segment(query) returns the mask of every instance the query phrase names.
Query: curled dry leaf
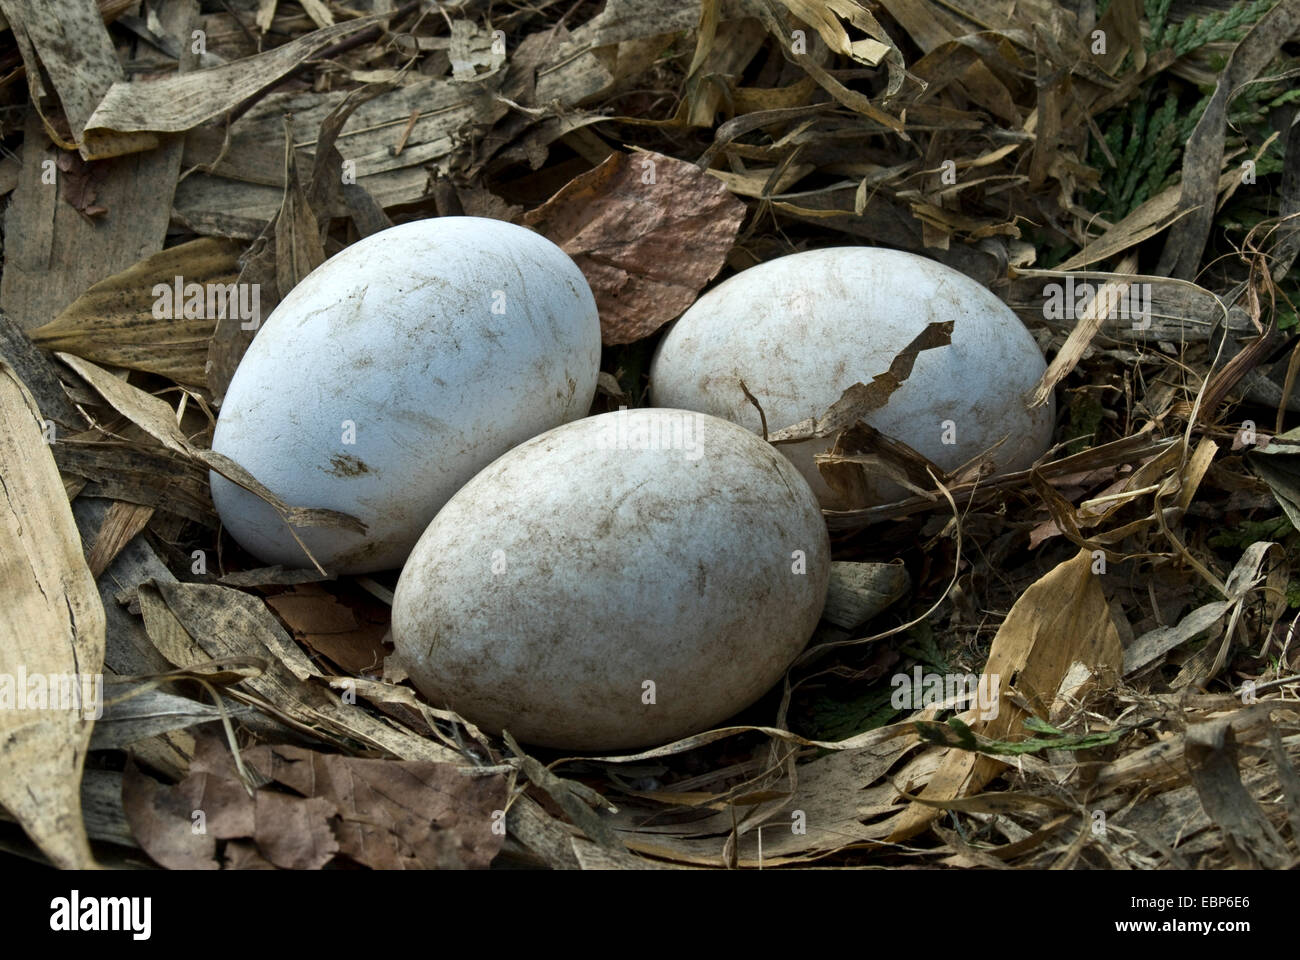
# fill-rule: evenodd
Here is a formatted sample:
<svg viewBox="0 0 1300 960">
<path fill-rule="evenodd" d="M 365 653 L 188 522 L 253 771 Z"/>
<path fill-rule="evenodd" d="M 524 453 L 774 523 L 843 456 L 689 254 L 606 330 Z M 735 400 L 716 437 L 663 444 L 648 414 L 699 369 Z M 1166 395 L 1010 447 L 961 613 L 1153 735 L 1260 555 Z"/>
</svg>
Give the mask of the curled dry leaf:
<svg viewBox="0 0 1300 960">
<path fill-rule="evenodd" d="M 35 400 L 43 417 L 69 428 L 81 428 L 83 420 L 70 400 L 59 378 L 57 370 L 46 354 L 35 346 L 26 332 L 8 315 L 0 310 L 0 360 L 10 367 Z"/>
<path fill-rule="evenodd" d="M 683 312 L 722 267 L 745 215 L 745 205 L 730 194 L 724 185 L 692 164 L 655 153 L 614 154 L 594 169 L 575 178 L 541 206 L 525 214 L 521 221 L 549 238 L 573 258 L 591 285 L 600 313 L 603 343 L 626 344 L 646 337 Z"/>
<path fill-rule="evenodd" d="M 833 561 L 825 609 L 823 613 L 824 619 L 845 629 L 854 628 L 870 620 L 902 597 L 911 586 L 909 574 L 901 563 L 872 563 Z"/>
<path fill-rule="evenodd" d="M 1196 275 L 1212 228 L 1220 186 L 1230 99 L 1269 65 L 1283 45 L 1300 27 L 1300 4 L 1294 0 L 1282 0 L 1257 22 L 1233 51 L 1218 79 L 1214 93 L 1192 132 L 1183 157 L 1181 189 L 1179 199 L 1180 210 L 1189 214 L 1171 227 L 1155 272 L 1163 276 L 1191 279 Z"/>
<path fill-rule="evenodd" d="M 46 92 L 41 78 L 48 75 L 56 92 L 73 139 L 80 141 L 85 125 L 99 100 L 114 83 L 123 81 L 124 72 L 97 4 L 77 0 L 4 0 L 0 6 L 16 40 L 26 71 L 29 90 L 38 104 Z M 147 149 L 157 145 L 157 139 L 150 136 L 141 139 L 134 149 Z M 51 121 L 41 116 L 48 131 L 52 129 Z"/>
<path fill-rule="evenodd" d="M 296 151 L 287 148 L 294 138 L 292 123 L 285 118 L 283 161 L 285 187 L 280 209 L 258 236 L 238 267 L 238 289 L 258 289 L 257 314 L 251 323 L 229 311 L 217 321 L 213 334 L 206 344 L 206 383 L 218 402 L 224 397 L 239 363 L 261 324 L 293 287 L 326 259 L 321 226 L 329 224 L 330 214 L 341 195 L 350 195 L 368 211 L 369 220 L 387 221 L 382 209 L 374 209 L 375 201 L 357 184 L 340 184 L 337 172 L 345 164 L 335 144 L 343 127 L 357 108 L 389 92 L 389 86 L 374 85 L 346 98 L 323 118 L 315 143 L 316 154 L 309 183 L 304 183 L 299 171 Z"/>
<path fill-rule="evenodd" d="M 884 406 L 890 396 L 909 378 L 919 352 L 951 345 L 954 321 L 930 322 L 904 349 L 897 354 L 886 371 L 874 375 L 870 384 L 856 383 L 845 390 L 840 398 L 817 421 L 811 418 L 777 431 L 767 438 L 773 444 L 790 443 L 825 437 L 851 426 L 871 412 Z"/>
<path fill-rule="evenodd" d="M 380 721 L 353 702 L 347 702 L 318 681 L 321 676 L 310 659 L 297 646 L 261 600 L 239 590 L 208 584 L 153 583 L 141 585 L 138 592 L 141 609 L 150 639 L 171 664 L 185 667 L 215 659 L 252 656 L 266 660 L 267 671 L 231 688 L 232 695 L 312 733 L 317 738 L 340 747 L 356 741 L 405 760 L 459 762 L 459 753 L 399 726 Z"/>
<path fill-rule="evenodd" d="M 290 590 L 268 597 L 266 602 L 292 630 L 295 637 L 317 652 L 326 656 L 349 673 L 358 674 L 380 670 L 386 653 L 382 643 L 387 631 L 387 616 L 375 610 L 370 616 L 362 616 L 362 607 L 343 603 L 322 584 L 304 583 L 294 585 Z"/>
<path fill-rule="evenodd" d="M 1198 724 L 1189 728 L 1185 736 L 1184 757 L 1191 778 L 1206 813 L 1222 832 L 1225 846 L 1238 867 L 1247 869 L 1282 868 L 1294 865 L 1295 858 L 1287 849 L 1285 842 L 1242 783 L 1236 738 L 1231 724 L 1225 718 L 1214 722 Z"/>
</svg>

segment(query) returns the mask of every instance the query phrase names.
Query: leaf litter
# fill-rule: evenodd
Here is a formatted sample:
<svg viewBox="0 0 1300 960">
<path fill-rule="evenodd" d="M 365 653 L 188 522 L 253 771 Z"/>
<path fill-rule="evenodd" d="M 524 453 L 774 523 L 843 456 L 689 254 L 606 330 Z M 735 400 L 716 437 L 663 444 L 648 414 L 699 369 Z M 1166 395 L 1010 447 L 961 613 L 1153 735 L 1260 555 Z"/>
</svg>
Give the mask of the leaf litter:
<svg viewBox="0 0 1300 960">
<path fill-rule="evenodd" d="M 1299 135 L 1280 123 L 1300 20 L 1294 0 L 1203 4 L 1190 16 L 1159 2 L 1085 5 L 833 0 L 604 0 L 568 11 L 457 3 L 435 18 L 410 5 L 178 4 L 148 37 L 127 23 L 85 21 L 85 4 L 0 0 L 20 70 L 0 85 L 15 111 L 4 128 L 19 155 L 0 295 L 0 472 L 8 516 L 0 672 L 105 668 L 107 705 L 98 723 L 49 711 L 8 731 L 0 765 L 0 801 L 51 863 L 116 863 L 128 847 L 164 868 L 480 867 L 506 863 L 562 868 L 875 866 L 1151 868 L 1293 866 L 1300 855 L 1299 717 L 1300 505 L 1295 414 Z M 652 338 L 712 282 L 778 255 L 820 246 L 872 243 L 923 253 L 986 283 L 1026 321 L 1051 362 L 1030 404 L 1058 397 L 1057 445 L 1029 470 L 991 477 L 978 459 L 946 475 L 905 445 L 859 422 L 908 376 L 918 351 L 944 348 L 951 331 L 931 330 L 814 420 L 771 426 L 771 441 L 836 436 L 820 467 L 834 488 L 851 492 L 864 468 L 898 477 L 908 497 L 827 513 L 836 563 L 827 617 L 782 686 L 725 727 L 624 757 L 563 757 L 491 736 L 415 694 L 385 643 L 392 578 L 332 578 L 327 571 L 260 570 L 218 533 L 206 483 L 210 468 L 265 496 L 289 522 L 356 525 L 348 516 L 280 502 L 209 447 L 217 407 L 251 333 L 229 314 L 156 319 L 154 286 L 176 278 L 262 284 L 262 316 L 321 259 L 393 222 L 463 212 L 516 220 L 548 234 L 578 261 L 598 297 L 606 352 L 598 410 L 643 401 Z M 896 679 L 934 675 L 969 679 L 918 707 L 896 700 Z M 1104 291 L 1078 311 L 1046 308 L 1049 285 L 1072 282 Z M 75 63 L 44 27 L 53 14 L 77 18 Z M 1146 296 L 1141 322 L 1106 307 Z M 40 188 L 44 160 L 63 172 L 55 191 Z M 977 689 L 997 692 L 995 715 L 970 702 Z M 206 50 L 185 52 L 190 26 L 205 32 Z"/>
</svg>

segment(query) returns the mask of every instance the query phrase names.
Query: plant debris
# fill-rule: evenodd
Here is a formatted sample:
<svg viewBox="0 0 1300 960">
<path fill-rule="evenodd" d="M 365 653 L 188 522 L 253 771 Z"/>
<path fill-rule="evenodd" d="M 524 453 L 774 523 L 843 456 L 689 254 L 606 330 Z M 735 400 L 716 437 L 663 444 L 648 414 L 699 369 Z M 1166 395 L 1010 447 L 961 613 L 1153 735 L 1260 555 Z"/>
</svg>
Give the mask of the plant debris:
<svg viewBox="0 0 1300 960">
<path fill-rule="evenodd" d="M 0 190 L 9 197 L 0 304 L 0 699 L 34 695 L 23 677 L 100 676 L 104 693 L 65 710 L 0 710 L 0 804 L 53 865 L 136 862 L 172 869 L 282 869 L 524 866 L 615 869 L 905 866 L 1117 869 L 1294 867 L 1300 860 L 1300 469 L 1300 320 L 1300 93 L 1294 88 L 1300 0 L 1216 0 L 1179 11 L 1167 0 L 994 4 L 962 0 L 586 0 L 575 4 L 393 3 L 3 0 Z M 901 480 L 906 498 L 827 514 L 836 566 L 831 603 L 811 645 L 776 690 L 721 728 L 627 756 L 566 758 L 493 736 L 415 693 L 386 641 L 393 578 L 261 569 L 220 530 L 207 486 L 210 469 L 257 493 L 295 524 L 359 525 L 347 514 L 283 502 L 210 446 L 215 417 L 238 360 L 274 304 L 323 259 L 392 223 L 461 213 L 526 223 L 569 251 L 594 288 L 606 347 L 596 411 L 643 403 L 655 336 L 713 282 L 789 252 L 863 243 L 919 252 L 981 281 L 1018 312 L 1050 360 L 1030 405 L 1057 398 L 1056 446 L 1028 471 L 990 476 L 979 458 L 948 474 L 860 422 L 950 330 L 932 329 L 825 412 L 768 438 L 838 437 L 819 467 L 838 485 L 869 465 Z M 261 290 L 259 310 L 240 313 L 242 289 Z"/>
</svg>

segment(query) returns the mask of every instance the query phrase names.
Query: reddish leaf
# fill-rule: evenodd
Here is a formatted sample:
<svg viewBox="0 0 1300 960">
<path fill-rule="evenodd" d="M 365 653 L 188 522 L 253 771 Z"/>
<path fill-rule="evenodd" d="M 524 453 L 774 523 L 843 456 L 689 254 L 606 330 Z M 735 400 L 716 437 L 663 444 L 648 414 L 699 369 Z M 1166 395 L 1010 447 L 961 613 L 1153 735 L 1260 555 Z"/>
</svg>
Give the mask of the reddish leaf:
<svg viewBox="0 0 1300 960">
<path fill-rule="evenodd" d="M 522 222 L 539 230 L 573 257 L 591 285 L 599 310 L 604 344 L 630 343 L 648 336 L 689 307 L 705 284 L 719 272 L 735 239 L 747 208 L 721 182 L 692 164 L 647 151 L 633 155 L 615 153 L 594 169 L 575 178 L 541 206 L 524 215 Z"/>
</svg>

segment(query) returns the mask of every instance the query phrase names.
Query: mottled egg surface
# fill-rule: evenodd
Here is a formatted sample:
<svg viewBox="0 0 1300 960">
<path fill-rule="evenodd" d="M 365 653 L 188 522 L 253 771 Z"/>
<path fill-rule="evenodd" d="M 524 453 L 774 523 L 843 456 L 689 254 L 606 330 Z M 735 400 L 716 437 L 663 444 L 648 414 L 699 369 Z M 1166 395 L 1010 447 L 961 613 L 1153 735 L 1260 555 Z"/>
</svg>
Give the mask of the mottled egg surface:
<svg viewBox="0 0 1300 960">
<path fill-rule="evenodd" d="M 662 337 L 651 367 L 651 394 L 655 405 L 702 411 L 761 431 L 760 415 L 739 386 L 742 380 L 763 408 L 770 432 L 822 415 L 855 383 L 871 383 L 930 322 L 954 321 L 951 345 L 920 352 L 910 375 L 886 403 L 863 418 L 873 427 L 907 444 L 947 471 L 954 469 L 1003 441 L 990 457 L 999 472 L 1026 468 L 1049 448 L 1055 416 L 1054 402 L 1031 410 L 1022 399 L 1044 373 L 1045 362 L 1036 342 L 1012 310 L 978 282 L 940 263 L 910 253 L 872 247 L 841 247 L 795 253 L 749 268 L 706 293 Z M 829 509 L 843 506 L 815 466 L 814 455 L 830 449 L 832 438 L 781 446 Z M 875 500 L 888 500 L 905 493 L 896 485 L 882 481 L 870 491 Z"/>
<path fill-rule="evenodd" d="M 663 743 L 710 728 L 750 704 L 775 684 L 809 639 L 823 609 L 830 569 L 829 539 L 815 496 L 792 463 L 750 431 L 720 419 L 682 410 L 642 409 L 604 414 L 553 429 L 513 449 L 478 474 L 447 503 L 421 537 L 401 574 L 394 598 L 392 632 L 402 664 L 428 699 L 495 733 L 505 728 L 522 742 L 577 751 L 619 750 Z"/>
<path fill-rule="evenodd" d="M 263 324 L 238 367 L 221 408 L 212 448 L 238 462 L 289 505 L 332 509 L 356 516 L 369 528 L 365 534 L 335 527 L 306 527 L 295 530 L 317 560 L 332 574 L 398 568 L 439 508 L 480 469 L 521 441 L 587 414 L 594 395 L 600 359 L 600 335 L 595 300 L 577 265 L 553 243 L 524 227 L 484 218 L 446 217 L 402 224 L 369 236 L 330 258 L 290 291 Z M 224 525 L 240 544 L 266 564 L 306 567 L 311 563 L 273 507 L 214 473 L 211 494 Z"/>
</svg>

